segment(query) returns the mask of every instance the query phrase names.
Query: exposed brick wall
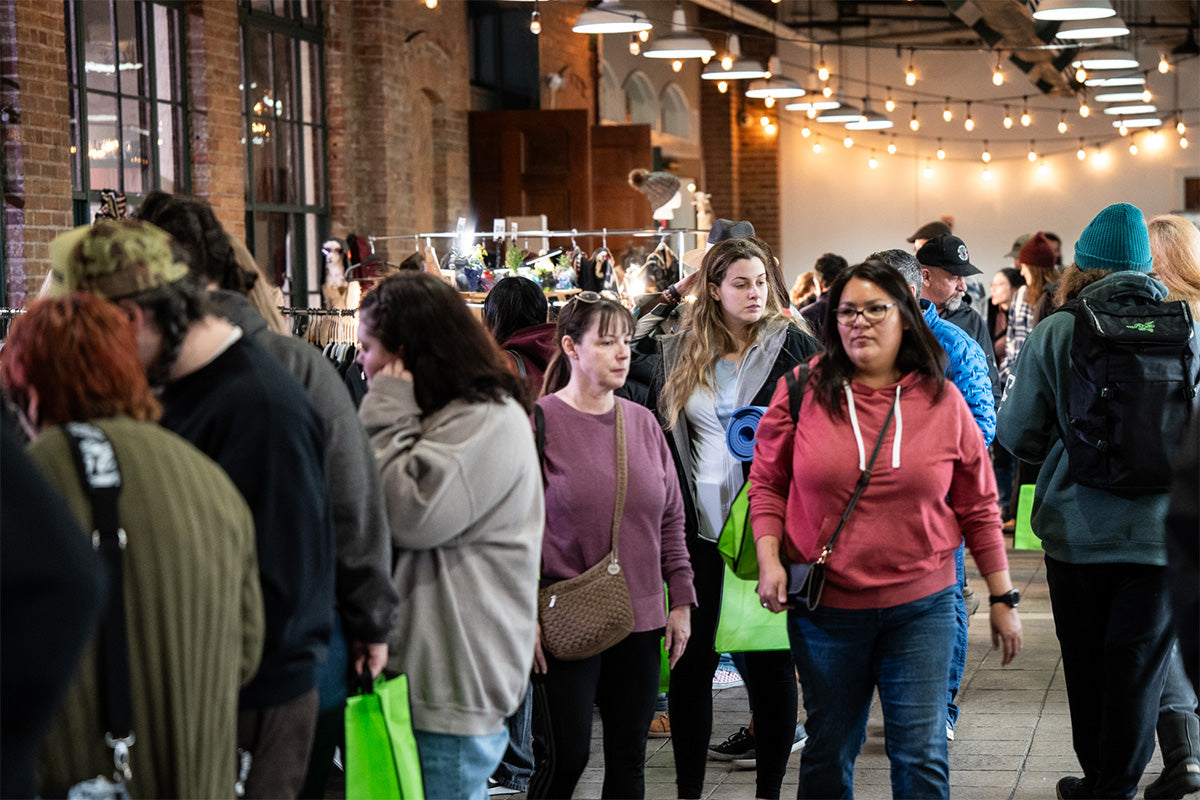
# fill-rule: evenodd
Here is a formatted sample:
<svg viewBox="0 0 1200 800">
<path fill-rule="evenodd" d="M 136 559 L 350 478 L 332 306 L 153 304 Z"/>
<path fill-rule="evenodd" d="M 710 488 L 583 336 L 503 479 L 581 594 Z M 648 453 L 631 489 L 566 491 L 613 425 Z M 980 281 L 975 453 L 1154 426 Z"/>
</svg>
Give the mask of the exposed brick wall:
<svg viewBox="0 0 1200 800">
<path fill-rule="evenodd" d="M 572 28 L 587 5 L 567 3 L 539 3 L 543 31 L 538 38 L 539 68 L 541 80 L 540 108 L 545 109 L 585 109 L 589 112 L 588 124 L 596 124 L 597 59 L 595 49 L 595 37 L 574 33 Z M 564 85 L 553 92 L 545 78 L 554 72 L 564 76 Z"/>
<path fill-rule="evenodd" d="M 246 165 L 242 111 L 238 14 L 236 4 L 227 0 L 194 0 L 186 4 L 187 68 L 190 94 L 188 108 L 192 168 L 192 192 L 210 201 L 220 222 L 232 235 L 245 236 L 245 173 Z"/>
<path fill-rule="evenodd" d="M 749 124 L 739 126 L 737 140 L 738 153 L 739 217 L 752 221 L 758 237 L 777 249 L 781 248 L 780 227 L 780 190 L 778 132 L 770 135 L 758 120 L 764 111 L 760 108 L 751 107 L 748 111 L 751 120 Z"/>
<path fill-rule="evenodd" d="M 733 91 L 721 95 L 712 81 L 702 81 L 700 114 L 701 126 L 701 146 L 704 164 L 703 189 L 711 194 L 711 203 L 715 218 L 739 219 L 739 182 L 738 165 L 739 161 L 737 125 L 737 99 Z"/>
<path fill-rule="evenodd" d="M 18 0 L 0 4 L 0 33 L 4 37 L 3 70 L 6 79 L 2 103 L 15 117 L 4 125 L 5 262 L 7 271 L 7 304 L 20 308 L 36 294 L 48 269 L 49 241 L 71 226 L 70 147 L 63 5 L 39 0 Z M 19 86 L 16 90 L 6 82 L 9 78 Z"/>
</svg>

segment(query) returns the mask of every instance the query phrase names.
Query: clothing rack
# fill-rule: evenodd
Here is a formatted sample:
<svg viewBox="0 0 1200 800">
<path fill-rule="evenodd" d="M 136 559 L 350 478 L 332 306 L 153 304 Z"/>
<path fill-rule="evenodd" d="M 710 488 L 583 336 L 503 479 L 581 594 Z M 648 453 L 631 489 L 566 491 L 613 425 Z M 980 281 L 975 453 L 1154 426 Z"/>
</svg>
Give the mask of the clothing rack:
<svg viewBox="0 0 1200 800">
<path fill-rule="evenodd" d="M 358 309 L 334 309 L 291 307 L 280 307 L 280 312 L 290 325 L 292 335 L 309 342 L 315 346 L 323 348 L 331 344 L 352 344 L 357 341 Z"/>
<path fill-rule="evenodd" d="M 25 313 L 26 309 L 22 308 L 10 308 L 4 307 L 0 309 L 0 342 L 6 338 L 9 327 L 12 321 L 18 316 Z"/>
</svg>

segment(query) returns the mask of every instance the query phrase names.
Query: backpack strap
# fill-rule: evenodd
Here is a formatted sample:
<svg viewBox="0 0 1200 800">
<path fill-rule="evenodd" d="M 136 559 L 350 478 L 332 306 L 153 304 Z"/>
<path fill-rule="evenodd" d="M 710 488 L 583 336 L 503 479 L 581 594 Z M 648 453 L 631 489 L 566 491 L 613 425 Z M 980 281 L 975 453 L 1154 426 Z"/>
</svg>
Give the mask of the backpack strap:
<svg viewBox="0 0 1200 800">
<path fill-rule="evenodd" d="M 790 370 L 785 374 L 788 390 L 790 416 L 794 426 L 797 423 L 810 370 L 808 363 L 803 363 L 794 370 Z"/>
<path fill-rule="evenodd" d="M 544 463 L 545 461 L 545 419 L 543 410 L 540 405 L 534 404 L 535 444 L 544 485 L 545 485 Z"/>
</svg>

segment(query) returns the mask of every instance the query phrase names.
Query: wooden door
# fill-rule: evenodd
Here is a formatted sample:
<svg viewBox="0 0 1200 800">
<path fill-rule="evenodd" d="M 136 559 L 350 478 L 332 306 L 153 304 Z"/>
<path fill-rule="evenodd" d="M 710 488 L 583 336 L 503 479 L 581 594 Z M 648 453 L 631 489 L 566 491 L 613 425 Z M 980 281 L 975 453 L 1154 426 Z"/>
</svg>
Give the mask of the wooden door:
<svg viewBox="0 0 1200 800">
<path fill-rule="evenodd" d="M 647 197 L 628 184 L 628 176 L 631 170 L 637 168 L 653 169 L 653 160 L 650 125 L 623 125 L 619 126 L 594 126 L 591 133 L 593 173 L 592 190 L 593 221 L 596 228 L 633 229 L 652 227 L 653 223 Z M 615 254 L 622 252 L 630 240 L 644 245 L 647 240 L 633 240 L 629 237 L 608 237 L 608 245 Z M 599 246 L 598 240 L 593 246 Z"/>
</svg>

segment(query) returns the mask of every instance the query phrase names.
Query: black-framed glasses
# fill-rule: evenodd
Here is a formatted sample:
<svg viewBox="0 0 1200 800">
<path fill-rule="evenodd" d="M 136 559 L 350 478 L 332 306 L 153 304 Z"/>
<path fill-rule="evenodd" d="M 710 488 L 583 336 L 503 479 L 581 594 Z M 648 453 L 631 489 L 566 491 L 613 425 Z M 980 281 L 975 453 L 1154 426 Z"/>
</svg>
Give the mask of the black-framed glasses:
<svg viewBox="0 0 1200 800">
<path fill-rule="evenodd" d="M 894 301 L 889 303 L 872 303 L 860 309 L 847 305 L 836 308 L 836 318 L 839 324 L 848 327 L 853 325 L 857 317 L 861 315 L 866 323 L 871 325 L 881 322 L 887 315 L 889 309 L 897 305 Z"/>
</svg>

